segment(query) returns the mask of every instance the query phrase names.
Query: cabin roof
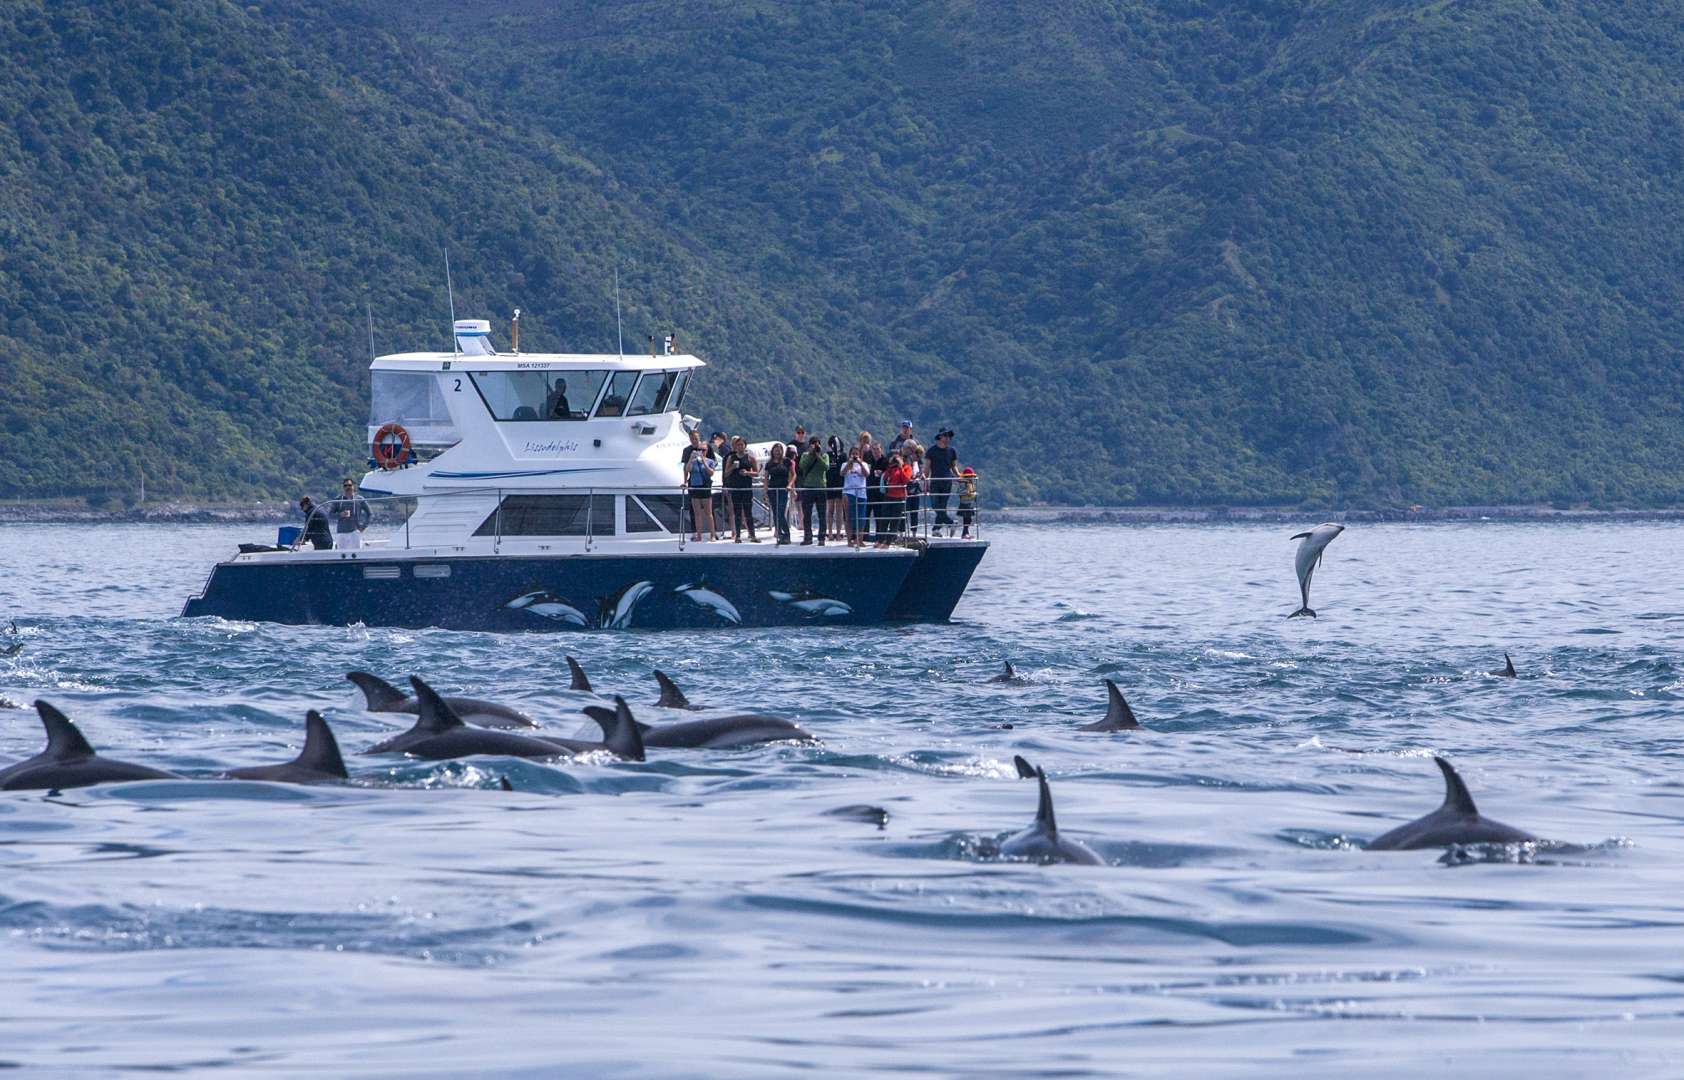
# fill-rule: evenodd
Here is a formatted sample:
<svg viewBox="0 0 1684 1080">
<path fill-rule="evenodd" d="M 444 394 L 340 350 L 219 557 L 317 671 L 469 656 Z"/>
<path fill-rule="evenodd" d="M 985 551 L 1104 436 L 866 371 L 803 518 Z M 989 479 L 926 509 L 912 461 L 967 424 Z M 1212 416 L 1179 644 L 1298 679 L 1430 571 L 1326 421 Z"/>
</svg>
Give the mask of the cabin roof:
<svg viewBox="0 0 1684 1080">
<path fill-rule="evenodd" d="M 619 354 L 585 354 L 503 353 L 486 355 L 440 352 L 413 352 L 379 356 L 371 364 L 371 370 L 416 371 L 453 370 L 541 370 L 552 369 L 675 370 L 705 366 L 704 362 L 691 354 L 651 355 L 637 353 Z"/>
</svg>

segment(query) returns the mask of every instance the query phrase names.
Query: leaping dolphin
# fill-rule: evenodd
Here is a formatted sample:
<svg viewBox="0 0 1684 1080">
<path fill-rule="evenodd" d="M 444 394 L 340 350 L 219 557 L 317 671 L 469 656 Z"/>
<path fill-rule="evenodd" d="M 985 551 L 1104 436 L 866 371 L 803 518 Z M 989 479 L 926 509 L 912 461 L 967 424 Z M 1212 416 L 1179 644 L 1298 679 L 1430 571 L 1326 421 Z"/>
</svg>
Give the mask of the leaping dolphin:
<svg viewBox="0 0 1684 1080">
<path fill-rule="evenodd" d="M 23 642 L 21 634 L 16 625 L 15 621 L 10 621 L 9 626 L 9 635 L 12 640 L 7 644 L 0 647 L 0 657 L 11 657 L 17 655 L 23 647 Z"/>
<path fill-rule="evenodd" d="M 660 697 L 655 704 L 659 707 L 688 710 L 697 709 L 687 698 L 680 688 L 663 672 L 655 669 L 654 675 L 661 689 Z"/>
<path fill-rule="evenodd" d="M 705 581 L 676 586 L 674 593 L 684 596 L 697 605 L 713 612 L 719 619 L 731 625 L 740 625 L 742 617 L 737 608 L 726 598 L 716 591 L 708 587 Z"/>
<path fill-rule="evenodd" d="M 574 657 L 568 654 L 565 658 L 571 673 L 571 679 L 570 690 L 588 693 L 594 692 L 587 676 L 582 667 Z"/>
<path fill-rule="evenodd" d="M 504 604 L 505 608 L 524 611 L 555 621 L 579 627 L 587 627 L 588 621 L 582 612 L 568 601 L 545 590 L 536 590 L 517 597 Z"/>
<path fill-rule="evenodd" d="M 599 624 L 602 628 L 621 629 L 630 628 L 637 604 L 655 588 L 651 582 L 644 580 L 625 585 L 606 598 L 599 600 Z"/>
<path fill-rule="evenodd" d="M 305 784 L 342 782 L 348 778 L 348 773 L 333 733 L 319 711 L 309 710 L 306 719 L 306 736 L 304 746 L 296 758 L 283 764 L 229 769 L 224 775 L 230 779 L 268 781 Z"/>
<path fill-rule="evenodd" d="M 778 717 L 750 714 L 742 714 L 654 726 L 635 721 L 645 747 L 729 749 L 760 743 L 781 741 L 818 742 L 815 737 L 793 723 Z M 601 706 L 586 706 L 583 711 L 605 729 L 617 712 Z"/>
<path fill-rule="evenodd" d="M 538 728 L 538 722 L 510 707 L 476 698 L 450 697 L 444 699 L 458 716 L 468 723 L 487 728 Z M 420 707 L 416 696 L 405 694 L 395 686 L 365 671 L 350 671 L 345 676 L 363 691 L 368 711 L 419 714 Z"/>
<path fill-rule="evenodd" d="M 1481 816 L 1461 778 L 1446 760 L 1435 756 L 1434 760 L 1443 774 L 1446 785 L 1445 799 L 1438 809 L 1416 820 L 1396 828 L 1369 842 L 1366 846 L 1368 850 L 1410 850 L 1459 844 L 1503 844 L 1532 842 L 1537 838 L 1516 828 Z"/>
<path fill-rule="evenodd" d="M 546 758 L 567 755 L 570 751 L 557 743 L 510 732 L 468 727 L 450 705 L 422 680 L 411 675 L 411 681 L 419 707 L 418 718 L 413 728 L 364 750 L 364 754 L 402 753 L 421 758 L 439 760 L 476 755 L 498 755 L 529 758 Z"/>
<path fill-rule="evenodd" d="M 1317 614 L 1309 605 L 1311 579 L 1314 571 L 1319 565 L 1328 544 L 1345 530 L 1345 526 L 1335 523 L 1324 523 L 1307 532 L 1296 534 L 1290 538 L 1303 540 L 1296 553 L 1295 568 L 1301 591 L 1302 607 L 1287 617 L 1292 618 L 1304 616 L 1315 618 Z"/>
<path fill-rule="evenodd" d="M 1103 861 L 1097 853 L 1081 842 L 1060 835 L 1056 822 L 1049 786 L 1043 769 L 1029 764 L 1020 756 L 1013 759 L 1021 776 L 1028 772 L 1038 780 L 1039 800 L 1035 821 L 1031 826 L 1001 841 L 999 851 L 1001 855 L 1044 863 L 1068 862 L 1083 865 L 1103 865 Z"/>
<path fill-rule="evenodd" d="M 1140 729 L 1141 726 L 1114 681 L 1105 679 L 1109 699 L 1108 712 L 1102 720 L 1078 727 L 1079 731 L 1108 732 Z"/>
<path fill-rule="evenodd" d="M 1508 653 L 1504 652 L 1505 668 L 1490 670 L 1488 674 L 1500 677 L 1517 678 L 1517 672 L 1511 659 Z"/>
<path fill-rule="evenodd" d="M 0 771 L 0 790 L 33 790 L 84 787 L 103 783 L 155 779 L 182 779 L 178 774 L 99 756 L 70 719 L 58 709 L 44 700 L 37 700 L 34 704 L 47 734 L 47 745 L 39 754 Z"/>
</svg>

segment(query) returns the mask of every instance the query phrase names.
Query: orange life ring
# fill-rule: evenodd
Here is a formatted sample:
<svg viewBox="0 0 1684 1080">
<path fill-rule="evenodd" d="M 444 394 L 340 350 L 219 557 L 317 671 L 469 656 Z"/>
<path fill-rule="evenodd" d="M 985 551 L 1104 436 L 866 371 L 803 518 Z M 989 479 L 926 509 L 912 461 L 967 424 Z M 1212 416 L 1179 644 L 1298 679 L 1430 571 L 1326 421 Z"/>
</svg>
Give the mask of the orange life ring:
<svg viewBox="0 0 1684 1080">
<path fill-rule="evenodd" d="M 371 445 L 372 456 L 382 469 L 389 470 L 400 468 L 410 460 L 412 454 L 410 437 L 405 429 L 396 422 L 389 422 L 382 426 L 377 432 Z"/>
</svg>

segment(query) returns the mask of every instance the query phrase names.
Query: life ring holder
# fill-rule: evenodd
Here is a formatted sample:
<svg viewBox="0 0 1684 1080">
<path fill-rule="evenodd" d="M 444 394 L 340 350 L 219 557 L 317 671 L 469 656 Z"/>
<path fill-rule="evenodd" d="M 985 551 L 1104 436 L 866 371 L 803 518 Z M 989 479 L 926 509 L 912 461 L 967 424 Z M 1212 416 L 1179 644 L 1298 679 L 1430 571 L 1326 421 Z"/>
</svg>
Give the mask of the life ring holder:
<svg viewBox="0 0 1684 1080">
<path fill-rule="evenodd" d="M 412 457 L 411 439 L 405 428 L 395 422 L 389 422 L 379 428 L 371 444 L 371 453 L 379 467 L 385 470 L 393 470 L 403 467 Z"/>
</svg>

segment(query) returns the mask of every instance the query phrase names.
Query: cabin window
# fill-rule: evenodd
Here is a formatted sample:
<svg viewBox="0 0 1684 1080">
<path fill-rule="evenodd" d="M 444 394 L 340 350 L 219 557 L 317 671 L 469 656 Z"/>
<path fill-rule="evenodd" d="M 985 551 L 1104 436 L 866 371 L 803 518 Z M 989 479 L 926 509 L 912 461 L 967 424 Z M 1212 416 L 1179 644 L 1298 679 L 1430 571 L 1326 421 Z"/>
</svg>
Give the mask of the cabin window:
<svg viewBox="0 0 1684 1080">
<path fill-rule="evenodd" d="M 686 371 L 679 372 L 667 406 L 668 411 L 678 410 L 682 408 L 683 400 L 688 387 L 690 372 Z"/>
<path fill-rule="evenodd" d="M 681 520 L 681 513 L 684 496 L 676 494 L 645 494 L 632 498 L 628 498 L 628 524 L 630 519 L 629 509 L 632 503 L 640 503 L 667 532 L 678 533 L 682 531 Z"/>
<path fill-rule="evenodd" d="M 500 421 L 537 421 L 582 420 L 587 418 L 609 373 L 605 370 L 558 370 L 470 372 L 473 382 L 493 417 Z"/>
<path fill-rule="evenodd" d="M 529 536 L 611 536 L 615 534 L 614 497 L 609 495 L 515 495 L 504 498 L 499 511 L 493 511 L 475 531 L 474 536 L 524 537 Z"/>
<path fill-rule="evenodd" d="M 597 411 L 597 417 L 615 417 L 626 415 L 626 407 L 638 379 L 638 371 L 620 371 L 615 373 L 609 381 L 608 389 Z"/>
<path fill-rule="evenodd" d="M 390 421 L 404 426 L 414 444 L 426 446 L 450 446 L 460 441 L 439 385 L 437 373 L 377 370 L 371 373 L 370 409 L 368 422 L 371 433 Z"/>
<path fill-rule="evenodd" d="M 638 533 L 658 533 L 663 531 L 663 525 L 638 497 L 627 496 L 625 501 L 626 509 L 626 530 L 627 534 Z"/>
<path fill-rule="evenodd" d="M 625 415 L 630 416 L 655 414 L 666 411 L 678 372 L 645 372 L 632 396 Z"/>
</svg>

